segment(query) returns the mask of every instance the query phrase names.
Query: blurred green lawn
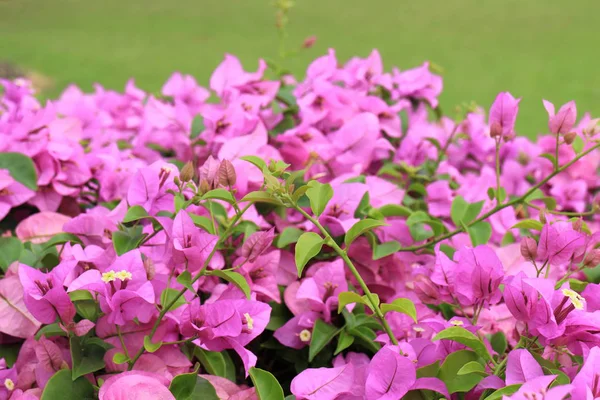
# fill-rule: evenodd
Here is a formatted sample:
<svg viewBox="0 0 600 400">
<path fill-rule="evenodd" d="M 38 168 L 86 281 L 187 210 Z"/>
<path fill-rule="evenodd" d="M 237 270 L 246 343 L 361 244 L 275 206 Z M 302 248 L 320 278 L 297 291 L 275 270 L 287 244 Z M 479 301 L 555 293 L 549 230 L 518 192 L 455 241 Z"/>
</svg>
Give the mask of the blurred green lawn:
<svg viewBox="0 0 600 400">
<path fill-rule="evenodd" d="M 289 44 L 299 45 L 305 37 L 314 34 L 319 38 L 314 48 L 289 61 L 288 67 L 300 76 L 311 59 L 333 46 L 342 60 L 354 55 L 366 56 L 374 48 L 380 49 L 387 68 L 396 65 L 405 70 L 429 59 L 444 68 L 445 84 L 442 106 L 448 109 L 460 102 L 474 100 L 487 107 L 499 91 L 507 90 L 523 98 L 518 127 L 523 134 L 534 135 L 546 129 L 546 115 L 541 103 L 542 97 L 558 103 L 576 99 L 580 113 L 587 110 L 600 114 L 600 76 L 598 72 L 600 28 L 596 18 L 600 13 L 600 0 L 361 0 L 296 0 L 289 27 Z M 255 69 L 257 57 L 276 57 L 278 40 L 274 24 L 274 10 L 267 0 L 0 0 L 0 57 L 53 78 L 56 85 L 47 95 L 54 96 L 69 83 L 74 82 L 89 90 L 93 81 L 120 90 L 128 78 L 133 76 L 140 87 L 151 91 L 158 90 L 171 72 L 178 70 L 195 75 L 201 84 L 207 84 L 210 74 L 226 52 L 238 55 L 249 69 Z"/>
</svg>

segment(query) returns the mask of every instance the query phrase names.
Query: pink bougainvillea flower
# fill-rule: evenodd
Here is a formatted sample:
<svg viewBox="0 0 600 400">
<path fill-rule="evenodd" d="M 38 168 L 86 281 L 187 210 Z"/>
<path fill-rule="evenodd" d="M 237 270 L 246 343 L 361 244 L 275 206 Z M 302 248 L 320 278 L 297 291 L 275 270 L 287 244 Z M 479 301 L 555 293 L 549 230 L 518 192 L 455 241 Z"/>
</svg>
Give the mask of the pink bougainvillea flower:
<svg viewBox="0 0 600 400">
<path fill-rule="evenodd" d="M 152 398 L 158 400 L 175 400 L 175 398 L 168 388 L 169 382 L 166 378 L 158 374 L 140 371 L 128 371 L 113 376 L 106 380 L 100 389 L 99 396 L 99 400 L 139 400 Z"/>
<path fill-rule="evenodd" d="M 540 261 L 547 261 L 552 265 L 559 265 L 564 264 L 571 260 L 576 250 L 585 245 L 585 235 L 580 232 L 574 230 L 571 223 L 562 221 L 552 224 L 548 223 L 544 225 L 540 237 L 537 256 Z"/>
<path fill-rule="evenodd" d="M 506 384 L 509 385 L 523 383 L 544 375 L 541 367 L 528 350 L 524 349 L 515 349 L 509 353 L 506 371 Z"/>
<path fill-rule="evenodd" d="M 156 312 L 155 305 L 155 294 L 152 283 L 148 281 L 147 272 L 144 266 L 140 252 L 136 249 L 116 258 L 114 262 L 103 272 L 95 269 L 86 271 L 82 274 L 69 285 L 68 291 L 87 290 L 97 293 L 101 310 L 108 315 L 109 322 L 122 326 L 136 318 L 141 322 L 148 322 Z"/>
<path fill-rule="evenodd" d="M 14 180 L 10 175 L 9 171 L 4 169 L 0 169 L 0 219 L 3 219 L 10 212 L 11 208 L 24 204 L 32 198 L 35 194 L 35 192 L 29 189 L 22 184 Z"/>
<path fill-rule="evenodd" d="M 10 368 L 4 368 L 7 366 L 5 365 L 0 370 L 0 400 L 7 400 L 17 396 L 14 396 L 18 381 L 18 376 L 16 367 Z M 0 361 L 4 362 L 4 359 L 1 359 Z"/>
<path fill-rule="evenodd" d="M 0 333 L 20 338 L 27 338 L 33 336 L 41 325 L 28 310 L 24 300 L 24 291 L 17 275 L 6 276 L 0 280 Z"/>
<path fill-rule="evenodd" d="M 292 318 L 274 332 L 274 337 L 281 343 L 286 346 L 296 349 L 300 349 L 309 345 L 312 337 L 312 330 L 317 319 L 319 319 L 320 314 L 313 311 L 308 311 Z"/>
<path fill-rule="evenodd" d="M 295 395 L 298 400 L 335 400 L 345 395 L 347 396 L 351 394 L 355 378 L 355 368 L 352 363 L 348 363 L 342 366 L 333 368 L 325 368 L 307 369 L 300 373 L 292 380 L 291 387 L 291 392 Z"/>
<path fill-rule="evenodd" d="M 187 269 L 191 272 L 197 271 L 202 267 L 209 256 L 214 249 L 218 239 L 217 235 L 212 235 L 196 227 L 192 219 L 185 210 L 181 210 L 174 218 L 171 235 L 173 243 L 174 253 L 174 257 L 187 265 Z"/>
<path fill-rule="evenodd" d="M 321 312 L 327 322 L 331 319 L 331 310 L 336 308 L 338 303 L 338 295 L 343 292 L 348 290 L 348 284 L 345 275 L 343 260 L 339 259 L 330 263 L 323 263 L 317 266 L 318 270 L 313 276 L 303 280 L 296 294 L 296 299 L 306 301 L 314 311 Z"/>
<path fill-rule="evenodd" d="M 549 387 L 558 375 L 546 375 L 544 376 L 540 376 L 525 383 L 521 386 L 517 392 L 509 396 L 504 396 L 504 398 L 512 400 L 529 400 L 538 397 L 541 399 L 556 400 L 563 400 L 570 394 L 574 386 L 575 385 L 561 385 L 550 388 Z"/>
<path fill-rule="evenodd" d="M 24 302 L 31 314 L 39 321 L 46 324 L 55 323 L 58 316 L 63 323 L 70 323 L 75 315 L 75 308 L 64 287 L 63 284 L 67 271 L 62 268 L 56 268 L 49 273 L 44 273 L 38 270 L 23 264 L 20 264 L 18 272 L 20 281 L 23 287 L 24 293 Z"/>
<path fill-rule="evenodd" d="M 51 212 L 39 212 L 41 213 L 36 213 L 20 222 L 16 229 L 17 237 L 23 241 L 30 241 L 33 243 L 42 243 L 48 241 L 53 236 L 59 233 L 63 232 L 63 225 L 72 219 L 71 218 L 62 214 Z"/>
<path fill-rule="evenodd" d="M 401 72 L 396 69 L 393 72 L 392 81 L 398 88 L 392 92 L 397 97 L 407 97 L 417 99 L 422 99 L 428 102 L 434 109 L 438 104 L 438 97 L 442 91 L 443 83 L 442 78 L 438 75 L 431 73 L 429 63 L 425 62 L 422 66 Z"/>
<path fill-rule="evenodd" d="M 543 101 L 544 106 L 549 116 L 548 128 L 552 134 L 565 134 L 571 132 L 575 124 L 577 115 L 577 110 L 575 102 L 571 101 L 565 104 L 559 109 L 558 113 L 555 113 L 555 105 L 548 101 L 544 100 Z"/>
<path fill-rule="evenodd" d="M 245 258 L 250 262 L 254 262 L 272 243 L 275 236 L 274 232 L 274 228 L 267 231 L 259 231 L 254 233 L 247 238 L 242 247 L 241 256 Z"/>
</svg>

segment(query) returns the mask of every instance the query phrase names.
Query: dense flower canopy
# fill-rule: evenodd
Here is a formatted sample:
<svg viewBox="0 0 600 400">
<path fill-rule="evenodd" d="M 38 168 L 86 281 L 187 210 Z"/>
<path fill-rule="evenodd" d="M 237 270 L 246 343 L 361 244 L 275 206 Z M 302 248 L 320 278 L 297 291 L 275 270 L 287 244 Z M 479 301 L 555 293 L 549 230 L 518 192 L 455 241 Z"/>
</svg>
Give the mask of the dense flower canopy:
<svg viewBox="0 0 600 400">
<path fill-rule="evenodd" d="M 129 80 L 122 94 L 97 85 L 91 94 L 71 85 L 59 98 L 41 105 L 27 80 L 0 81 L 4 91 L 0 99 L 0 311 L 0 399 L 53 399 L 68 393 L 72 398 L 127 399 L 278 399 L 319 400 L 429 398 L 600 399 L 600 249 L 600 195 L 600 131 L 597 121 L 586 114 L 578 120 L 574 101 L 558 108 L 544 100 L 549 116 L 548 131 L 533 142 L 515 131 L 520 99 L 504 91 L 497 96 L 489 112 L 469 104 L 447 117 L 438 106 L 443 81 L 426 63 L 412 70 L 385 72 L 378 52 L 340 64 L 333 49 L 311 63 L 302 82 L 289 75 L 269 77 L 268 64 L 260 59 L 257 71 L 247 72 L 237 58 L 228 54 L 212 75 L 208 90 L 189 75 L 174 73 L 157 94 L 146 93 Z"/>
</svg>

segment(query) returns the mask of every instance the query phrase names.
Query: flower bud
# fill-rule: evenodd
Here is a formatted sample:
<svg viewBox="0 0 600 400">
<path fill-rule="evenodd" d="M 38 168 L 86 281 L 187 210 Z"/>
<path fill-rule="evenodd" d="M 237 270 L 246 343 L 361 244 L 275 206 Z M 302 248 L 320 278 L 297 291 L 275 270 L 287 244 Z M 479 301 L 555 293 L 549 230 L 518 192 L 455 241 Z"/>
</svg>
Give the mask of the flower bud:
<svg viewBox="0 0 600 400">
<path fill-rule="evenodd" d="M 573 143 L 573 142 L 577 136 L 577 133 L 575 132 L 570 132 L 564 135 L 564 139 L 565 143 L 569 145 Z"/>
<path fill-rule="evenodd" d="M 600 263 L 600 249 L 594 249 L 590 251 L 586 254 L 586 255 L 583 262 L 584 266 L 588 267 L 589 268 L 593 268 L 599 265 Z"/>
<path fill-rule="evenodd" d="M 500 137 L 502 134 L 502 126 L 497 122 L 493 122 L 491 126 L 490 127 L 490 136 L 493 138 Z"/>
<path fill-rule="evenodd" d="M 587 125 L 583 130 L 583 134 L 587 136 L 594 136 L 598 133 L 600 132 L 600 127 L 599 125 L 600 119 L 596 118 L 598 119 L 593 119 L 589 121 Z"/>
<path fill-rule="evenodd" d="M 199 194 L 203 195 L 204 194 L 211 190 L 210 185 L 206 179 L 202 179 L 200 182 L 199 189 Z"/>
<path fill-rule="evenodd" d="M 583 223 L 582 218 L 579 218 L 572 222 L 572 227 L 574 231 L 578 232 L 582 232 Z"/>
<path fill-rule="evenodd" d="M 539 211 L 539 220 L 542 224 L 546 224 L 547 220 L 546 215 L 546 210 L 544 208 Z"/>
<path fill-rule="evenodd" d="M 180 187 L 181 183 L 181 181 L 179 177 L 177 176 L 175 176 L 173 182 L 174 180 L 174 184 L 178 187 Z"/>
<path fill-rule="evenodd" d="M 313 35 L 306 38 L 303 43 L 302 47 L 306 49 L 311 48 L 315 43 L 317 39 L 316 36 Z"/>
<path fill-rule="evenodd" d="M 192 161 L 188 161 L 184 166 L 181 171 L 180 176 L 181 181 L 186 182 L 187 182 L 193 179 L 194 175 L 194 166 Z"/>
<path fill-rule="evenodd" d="M 520 250 L 521 254 L 525 260 L 530 261 L 534 261 L 537 257 L 537 244 L 535 240 L 530 237 L 526 237 L 521 240 L 520 246 Z"/>
<path fill-rule="evenodd" d="M 218 176 L 219 184 L 230 188 L 234 186 L 236 182 L 236 174 L 235 169 L 229 160 L 223 160 L 219 167 Z"/>
<path fill-rule="evenodd" d="M 489 113 L 489 117 L 490 135 L 493 137 L 503 137 L 507 139 L 514 137 L 514 130 L 516 119 L 518 112 L 520 99 L 515 99 L 509 92 L 503 92 L 498 94 L 491 107 Z"/>
</svg>

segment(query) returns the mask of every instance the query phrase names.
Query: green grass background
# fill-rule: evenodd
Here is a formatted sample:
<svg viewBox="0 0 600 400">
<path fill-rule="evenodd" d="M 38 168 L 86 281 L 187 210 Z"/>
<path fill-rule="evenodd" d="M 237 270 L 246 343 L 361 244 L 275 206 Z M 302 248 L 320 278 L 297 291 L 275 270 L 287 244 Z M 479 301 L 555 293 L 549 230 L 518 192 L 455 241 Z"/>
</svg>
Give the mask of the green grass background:
<svg viewBox="0 0 600 400">
<path fill-rule="evenodd" d="M 600 43 L 600 0 L 297 0 L 290 16 L 289 43 L 298 46 L 305 37 L 314 34 L 319 38 L 314 48 L 289 61 L 288 67 L 301 77 L 310 60 L 333 46 L 342 60 L 354 55 L 366 56 L 375 47 L 382 52 L 386 68 L 396 65 L 405 70 L 429 59 L 444 68 L 445 86 L 441 105 L 449 110 L 459 102 L 474 100 L 487 107 L 499 91 L 507 90 L 523 98 L 518 124 L 521 134 L 533 135 L 546 130 L 546 116 L 541 101 L 543 97 L 559 104 L 575 98 L 581 115 L 586 109 L 600 115 L 600 83 L 598 47 Z M 139 86 L 151 91 L 158 90 L 171 72 L 178 70 L 195 75 L 201 84 L 207 84 L 211 72 L 227 52 L 237 55 L 249 69 L 255 69 L 257 57 L 276 57 L 278 41 L 274 23 L 274 9 L 267 0 L 0 0 L 0 57 L 53 78 L 56 86 L 45 95 L 54 96 L 71 81 L 90 91 L 93 81 L 120 90 L 129 77 L 135 77 Z"/>
</svg>

